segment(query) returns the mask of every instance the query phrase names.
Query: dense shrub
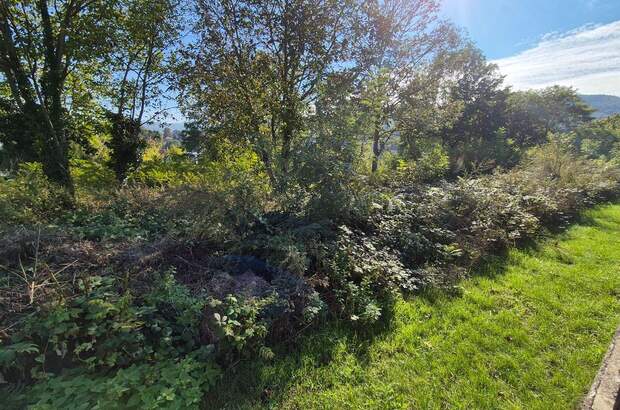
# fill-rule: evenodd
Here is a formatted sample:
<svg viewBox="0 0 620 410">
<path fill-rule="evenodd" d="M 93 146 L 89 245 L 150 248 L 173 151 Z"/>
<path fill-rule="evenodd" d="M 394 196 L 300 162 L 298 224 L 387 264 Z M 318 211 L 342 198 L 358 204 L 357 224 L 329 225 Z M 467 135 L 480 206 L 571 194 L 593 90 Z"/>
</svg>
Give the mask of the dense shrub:
<svg viewBox="0 0 620 410">
<path fill-rule="evenodd" d="M 117 184 L 115 178 L 114 172 L 101 161 L 94 159 L 79 159 L 75 158 L 70 161 L 71 173 L 74 182 L 77 199 L 83 201 L 88 201 L 92 198 L 101 201 L 112 194 Z"/>
<path fill-rule="evenodd" d="M 197 406 L 206 387 L 213 384 L 219 371 L 212 354 L 213 346 L 200 343 L 200 324 L 204 317 L 205 298 L 192 297 L 186 288 L 176 282 L 171 274 L 167 274 L 158 280 L 151 291 L 140 297 L 120 292 L 113 278 L 90 277 L 79 280 L 76 289 L 42 305 L 32 314 L 26 317 L 24 323 L 12 337 L 10 342 L 0 348 L 0 373 L 4 381 L 15 382 L 32 379 L 44 380 L 21 397 L 35 408 L 61 408 L 76 400 L 87 409 L 97 405 L 101 408 L 116 407 L 121 399 L 127 408 L 181 408 Z"/>
<path fill-rule="evenodd" d="M 244 187 L 251 187 L 257 190 L 268 190 L 268 179 L 256 154 L 249 151 L 232 147 L 225 153 L 220 155 L 217 161 L 204 157 L 194 160 L 181 148 L 175 147 L 165 150 L 158 146 L 152 146 L 145 153 L 143 161 L 138 168 L 129 174 L 127 182 L 141 184 L 149 186 L 180 186 L 187 185 L 207 188 L 211 190 L 232 190 Z"/>
<path fill-rule="evenodd" d="M 129 185 L 121 191 L 119 198 L 132 205 L 135 214 L 148 213 L 156 216 L 162 226 L 168 221 L 173 221 L 166 231 L 176 235 L 219 242 L 230 242 L 244 236 L 245 232 L 260 218 L 268 201 L 270 190 L 269 180 L 256 155 L 248 151 L 232 148 L 215 161 L 205 158 L 195 161 L 190 158 L 179 148 L 170 149 L 164 155 L 152 148 L 148 150 L 139 168 L 129 175 L 127 181 Z M 142 195 L 136 199 L 135 192 Z"/>
<path fill-rule="evenodd" d="M 65 368 L 78 366 L 91 370 L 97 370 L 129 365 L 133 363 L 160 357 L 175 357 L 196 349 L 203 302 L 193 299 L 168 276 L 160 280 L 152 292 L 144 296 L 142 303 L 137 303 L 129 293 L 119 294 L 113 277 L 86 277 L 79 280 L 71 293 L 63 292 L 56 298 L 39 306 L 36 315 L 27 317 L 20 329 L 12 338 L 12 343 L 5 348 L 0 365 L 6 378 L 18 380 L 31 377 L 35 379 L 47 378 Z"/>
<path fill-rule="evenodd" d="M 181 403 L 195 405 L 218 373 L 218 362 L 227 365 L 239 359 L 257 355 L 264 360 L 272 359 L 273 353 L 265 344 L 267 337 L 281 341 L 315 319 L 323 307 L 315 291 L 302 278 L 281 272 L 258 295 L 244 294 L 214 297 L 217 291 L 209 287 L 211 297 L 204 292 L 194 295 L 177 281 L 173 271 L 156 278 L 152 285 L 142 295 L 121 291 L 120 282 L 112 277 L 89 276 L 77 280 L 76 288 L 58 292 L 54 298 L 38 305 L 36 310 L 26 317 L 0 349 L 0 377 L 7 382 L 40 381 L 22 399 L 42 408 L 54 407 L 78 398 L 89 405 L 103 406 L 120 399 L 127 400 L 128 408 L 177 406 Z M 98 396 L 100 385 L 104 380 L 108 393 Z"/>
<path fill-rule="evenodd" d="M 349 321 L 365 325 L 374 323 L 385 315 L 390 313 L 390 309 L 397 293 L 401 288 L 415 289 L 415 282 L 412 271 L 404 267 L 396 252 L 390 248 L 382 249 L 376 239 L 360 231 L 353 231 L 345 226 L 340 226 L 338 233 L 338 239 L 332 244 L 326 246 L 323 255 L 324 259 L 320 261 L 319 272 L 323 276 L 320 282 L 327 302 L 336 316 Z"/>
<path fill-rule="evenodd" d="M 120 191 L 114 199 L 101 206 L 94 209 L 86 206 L 81 206 L 72 212 L 63 214 L 61 221 L 68 226 L 80 238 L 94 241 L 128 239 L 150 239 L 165 234 L 170 228 L 170 215 L 162 208 L 152 203 L 162 196 L 160 192 L 144 190 L 134 190 L 126 196 L 126 191 Z M 177 226 L 181 226 L 182 221 L 177 221 Z"/>
<path fill-rule="evenodd" d="M 38 163 L 21 163 L 15 176 L 6 178 L 0 176 L 0 220 L 2 224 L 15 223 L 44 223 L 51 220 L 61 213 L 63 206 L 69 201 L 66 192 L 49 181 L 43 173 L 42 165 Z"/>
<path fill-rule="evenodd" d="M 436 145 L 425 151 L 414 161 L 399 160 L 397 164 L 395 182 L 400 184 L 404 183 L 427 182 L 435 181 L 441 179 L 448 173 L 450 164 L 448 155 L 441 145 Z"/>
<path fill-rule="evenodd" d="M 581 209 L 617 196 L 620 191 L 620 168 L 612 162 L 588 159 L 571 154 L 571 147 L 557 139 L 546 145 L 530 150 L 521 165 L 511 172 L 496 176 L 498 183 L 505 185 L 516 195 L 520 196 L 525 207 L 545 224 L 560 225 L 574 217 Z"/>
</svg>

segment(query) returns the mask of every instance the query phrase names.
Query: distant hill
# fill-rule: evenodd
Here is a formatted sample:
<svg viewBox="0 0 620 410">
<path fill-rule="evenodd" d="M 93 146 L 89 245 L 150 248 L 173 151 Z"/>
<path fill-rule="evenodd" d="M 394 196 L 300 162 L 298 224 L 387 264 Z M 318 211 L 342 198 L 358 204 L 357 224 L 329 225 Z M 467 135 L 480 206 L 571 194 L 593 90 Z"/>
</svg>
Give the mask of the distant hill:
<svg viewBox="0 0 620 410">
<path fill-rule="evenodd" d="M 602 118 L 610 116 L 616 114 L 620 114 L 620 97 L 616 96 L 606 95 L 579 95 L 583 100 L 597 111 L 593 114 L 595 118 Z"/>
</svg>

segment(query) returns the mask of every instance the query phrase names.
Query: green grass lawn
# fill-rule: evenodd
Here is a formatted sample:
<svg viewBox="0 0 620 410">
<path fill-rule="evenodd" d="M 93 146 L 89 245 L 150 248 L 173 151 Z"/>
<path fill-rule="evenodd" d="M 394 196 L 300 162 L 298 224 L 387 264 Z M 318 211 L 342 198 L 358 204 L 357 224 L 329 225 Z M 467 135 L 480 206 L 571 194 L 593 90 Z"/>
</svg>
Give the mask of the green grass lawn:
<svg viewBox="0 0 620 410">
<path fill-rule="evenodd" d="M 358 336 L 349 330 L 332 326 L 306 337 L 299 348 L 289 353 L 283 352 L 271 364 L 243 363 L 227 374 L 214 395 L 206 398 L 207 407 L 319 409 L 376 408 L 383 409 L 438 408 L 489 409 L 572 409 L 578 405 L 589 388 L 616 327 L 620 324 L 620 206 L 607 206 L 586 213 L 582 222 L 556 237 L 543 242 L 537 249 L 515 250 L 482 268 L 461 284 L 462 290 L 455 295 L 437 292 L 397 303 L 394 319 L 389 328 L 372 336 Z"/>
</svg>

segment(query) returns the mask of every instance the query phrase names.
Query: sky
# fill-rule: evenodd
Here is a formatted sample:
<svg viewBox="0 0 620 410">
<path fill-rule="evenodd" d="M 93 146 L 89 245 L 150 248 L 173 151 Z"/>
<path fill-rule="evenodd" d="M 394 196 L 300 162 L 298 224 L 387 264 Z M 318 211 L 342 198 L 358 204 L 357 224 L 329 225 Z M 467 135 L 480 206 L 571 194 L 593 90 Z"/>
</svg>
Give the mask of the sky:
<svg viewBox="0 0 620 410">
<path fill-rule="evenodd" d="M 492 62 L 496 63 L 506 78 L 506 83 L 517 89 L 540 88 L 555 84 L 573 86 L 585 94 L 607 94 L 620 96 L 620 0 L 444 0 L 441 13 L 443 17 L 449 19 L 467 31 L 470 37 Z"/>
</svg>

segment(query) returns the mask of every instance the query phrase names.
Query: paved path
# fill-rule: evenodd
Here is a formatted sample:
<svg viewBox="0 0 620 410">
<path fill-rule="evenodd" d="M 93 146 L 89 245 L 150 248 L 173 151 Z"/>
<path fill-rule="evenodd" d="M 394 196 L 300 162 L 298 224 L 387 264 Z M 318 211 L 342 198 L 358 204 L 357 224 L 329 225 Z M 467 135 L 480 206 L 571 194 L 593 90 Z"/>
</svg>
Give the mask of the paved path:
<svg viewBox="0 0 620 410">
<path fill-rule="evenodd" d="M 598 374 L 584 403 L 581 410 L 620 410 L 620 327 L 615 334 L 610 347 L 604 359 Z"/>
</svg>

